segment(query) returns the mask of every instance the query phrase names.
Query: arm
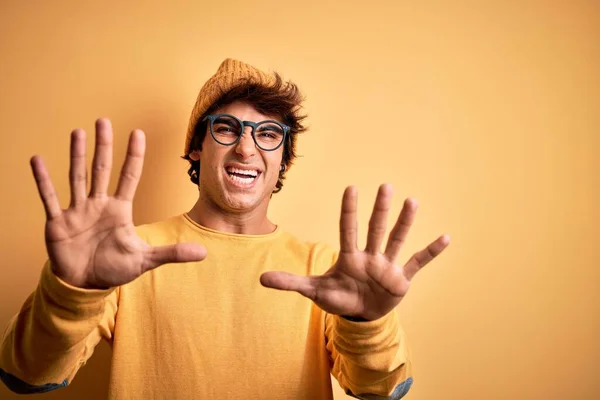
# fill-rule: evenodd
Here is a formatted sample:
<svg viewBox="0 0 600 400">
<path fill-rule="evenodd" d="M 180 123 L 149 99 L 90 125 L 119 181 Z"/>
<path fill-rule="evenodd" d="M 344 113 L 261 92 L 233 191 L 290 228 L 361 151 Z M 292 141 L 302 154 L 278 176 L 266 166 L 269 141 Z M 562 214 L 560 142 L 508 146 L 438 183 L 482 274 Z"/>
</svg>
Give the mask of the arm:
<svg viewBox="0 0 600 400">
<path fill-rule="evenodd" d="M 36 290 L 27 300 L 19 313 L 10 323 L 2 338 L 0 350 L 0 378 L 11 390 L 24 393 L 43 392 L 67 385 L 90 356 L 95 346 L 103 336 L 111 340 L 117 305 L 117 288 L 134 280 L 146 272 L 164 264 L 203 260 L 207 250 L 199 245 L 182 243 L 155 247 L 148 245 L 137 233 L 132 221 L 132 201 L 141 175 L 145 149 L 145 138 L 142 131 L 133 131 L 130 137 L 126 157 L 114 197 L 107 194 L 112 162 L 112 129 L 109 120 L 101 119 L 96 122 L 96 145 L 92 168 L 90 192 L 86 193 L 87 183 L 85 131 L 76 130 L 71 134 L 70 169 L 71 202 L 68 209 L 62 210 L 56 192 L 43 161 L 38 156 L 31 158 L 31 166 L 46 214 L 45 239 L 49 261 L 44 268 L 40 282 Z"/>
<path fill-rule="evenodd" d="M 405 335 L 400 325 L 396 311 L 392 311 L 388 315 L 373 321 L 355 322 L 336 315 L 327 314 L 325 322 L 326 326 L 325 334 L 327 345 L 333 364 L 331 372 L 348 395 L 361 399 L 375 400 L 384 399 L 394 400 L 402 398 L 408 391 L 412 384 L 411 370 L 408 347 Z"/>
<path fill-rule="evenodd" d="M 117 290 L 87 290 L 71 286 L 53 274 L 48 262 L 43 269 L 38 286 L 25 302 L 20 312 L 10 321 L 0 344 L 0 378 L 9 389 L 20 394 L 43 393 L 68 385 L 73 379 L 80 367 L 84 365 L 101 339 L 111 340 L 117 308 Z"/>
<path fill-rule="evenodd" d="M 343 197 L 340 224 L 340 251 L 334 264 L 323 275 L 301 276 L 280 272 L 266 272 L 261 277 L 261 284 L 270 288 L 295 291 L 310 299 L 326 313 L 326 331 L 327 347 L 333 360 L 332 373 L 347 393 L 362 399 L 376 399 L 395 400 L 403 397 L 412 384 L 407 345 L 394 310 L 407 293 L 412 280 L 417 273 L 448 246 L 449 238 L 445 235 L 439 237 L 424 249 L 415 253 L 404 266 L 396 264 L 396 259 L 414 219 L 417 203 L 410 199 L 406 200 L 399 217 L 389 236 L 385 250 L 380 252 L 386 230 L 386 221 L 391 201 L 391 187 L 383 184 L 379 190 L 369 225 L 366 248 L 359 251 L 357 244 L 357 195 L 355 189 L 351 187 L 346 190 Z"/>
</svg>

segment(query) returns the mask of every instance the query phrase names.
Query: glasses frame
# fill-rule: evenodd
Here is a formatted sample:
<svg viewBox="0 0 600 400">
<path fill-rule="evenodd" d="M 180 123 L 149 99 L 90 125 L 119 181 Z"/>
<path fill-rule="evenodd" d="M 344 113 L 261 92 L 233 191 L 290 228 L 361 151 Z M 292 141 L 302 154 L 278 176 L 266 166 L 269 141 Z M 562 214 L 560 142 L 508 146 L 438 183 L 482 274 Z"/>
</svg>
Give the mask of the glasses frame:
<svg viewBox="0 0 600 400">
<path fill-rule="evenodd" d="M 224 146 L 233 146 L 239 142 L 244 132 L 246 126 L 251 126 L 251 135 L 256 146 L 263 151 L 275 151 L 285 143 L 288 134 L 291 128 L 286 125 L 274 120 L 264 120 L 259 122 L 247 121 L 243 121 L 236 117 L 230 114 L 220 113 L 222 114 L 211 114 L 206 116 L 202 121 L 209 121 L 210 132 L 213 139 L 218 143 Z M 240 123 L 238 124 L 242 127 L 241 132 L 237 137 L 235 141 L 231 143 L 223 143 L 216 138 L 213 131 L 213 125 L 215 120 L 221 117 L 229 117 L 234 119 Z M 283 131 L 283 139 L 274 149 L 265 149 L 256 140 L 255 134 L 257 127 L 265 123 L 274 123 L 280 126 Z"/>
</svg>

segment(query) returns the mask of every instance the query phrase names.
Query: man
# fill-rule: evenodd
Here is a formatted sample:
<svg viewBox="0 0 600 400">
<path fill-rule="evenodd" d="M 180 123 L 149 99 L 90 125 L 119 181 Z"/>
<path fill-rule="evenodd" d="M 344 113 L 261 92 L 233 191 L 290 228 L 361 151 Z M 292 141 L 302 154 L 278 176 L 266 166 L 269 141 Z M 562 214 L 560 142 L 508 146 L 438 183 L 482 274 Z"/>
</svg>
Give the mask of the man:
<svg viewBox="0 0 600 400">
<path fill-rule="evenodd" d="M 71 135 L 70 163 L 71 202 L 68 210 L 62 210 L 42 159 L 33 156 L 31 166 L 47 216 L 46 243 L 49 259 L 43 269 L 39 285 L 9 325 L 0 347 L 0 377 L 11 390 L 22 393 L 44 392 L 68 385 L 102 338 L 112 343 L 113 355 L 109 393 L 110 399 L 211 399 L 215 398 L 332 399 L 330 372 L 350 396 L 367 399 L 400 399 L 412 384 L 407 344 L 394 309 L 406 294 L 413 275 L 448 246 L 448 236 L 442 236 L 401 266 L 395 263 L 416 212 L 416 202 L 408 198 L 383 250 L 385 223 L 391 200 L 391 187 L 384 185 L 380 187 L 369 226 L 366 249 L 358 250 L 356 222 L 357 192 L 352 186 L 343 193 L 339 252 L 317 243 L 305 243 L 284 232 L 266 217 L 271 196 L 282 188 L 285 174 L 295 158 L 296 135 L 305 130 L 300 113 L 301 96 L 295 85 L 239 61 L 228 59 L 202 88 L 191 115 L 184 156 L 190 163 L 189 176 L 199 189 L 199 197 L 191 211 L 157 223 L 134 227 L 132 220 L 132 201 L 141 174 L 145 145 L 143 132 L 133 130 L 114 198 L 107 194 L 112 158 L 112 132 L 109 120 L 98 119 L 90 191 L 86 195 L 85 132 L 76 129 Z"/>
</svg>

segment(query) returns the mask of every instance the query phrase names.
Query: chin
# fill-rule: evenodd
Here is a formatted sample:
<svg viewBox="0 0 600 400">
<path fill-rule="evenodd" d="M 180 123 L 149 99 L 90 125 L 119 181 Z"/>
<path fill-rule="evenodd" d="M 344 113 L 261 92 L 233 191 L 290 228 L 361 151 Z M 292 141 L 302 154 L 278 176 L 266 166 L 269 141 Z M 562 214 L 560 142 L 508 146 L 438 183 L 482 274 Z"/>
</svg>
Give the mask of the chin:
<svg viewBox="0 0 600 400">
<path fill-rule="evenodd" d="M 254 193 L 241 193 L 229 193 L 225 194 L 224 204 L 229 210 L 237 212 L 241 212 L 250 211 L 255 209 L 259 206 L 261 202 L 259 197 Z"/>
</svg>

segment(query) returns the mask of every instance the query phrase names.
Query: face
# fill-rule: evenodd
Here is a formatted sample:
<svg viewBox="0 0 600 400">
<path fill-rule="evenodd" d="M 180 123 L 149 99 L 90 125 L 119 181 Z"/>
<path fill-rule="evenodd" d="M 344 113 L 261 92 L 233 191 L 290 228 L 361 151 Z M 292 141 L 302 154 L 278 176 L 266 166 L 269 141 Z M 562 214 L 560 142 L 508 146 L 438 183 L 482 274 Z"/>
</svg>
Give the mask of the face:
<svg viewBox="0 0 600 400">
<path fill-rule="evenodd" d="M 191 155 L 192 159 L 200 161 L 199 187 L 201 195 L 218 207 L 229 212 L 244 212 L 267 206 L 278 179 L 283 155 L 283 145 L 274 151 L 263 151 L 257 147 L 251 135 L 251 127 L 246 126 L 244 133 L 236 145 L 225 146 L 218 143 L 213 139 L 208 128 L 202 146 L 202 150 L 196 150 Z M 233 115 L 242 121 L 249 121 L 258 122 L 269 119 L 280 120 L 276 117 L 261 114 L 251 105 L 244 102 L 236 101 L 215 111 L 214 113 L 225 113 Z"/>
</svg>

